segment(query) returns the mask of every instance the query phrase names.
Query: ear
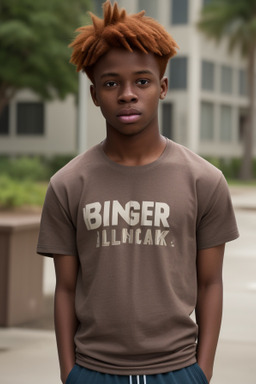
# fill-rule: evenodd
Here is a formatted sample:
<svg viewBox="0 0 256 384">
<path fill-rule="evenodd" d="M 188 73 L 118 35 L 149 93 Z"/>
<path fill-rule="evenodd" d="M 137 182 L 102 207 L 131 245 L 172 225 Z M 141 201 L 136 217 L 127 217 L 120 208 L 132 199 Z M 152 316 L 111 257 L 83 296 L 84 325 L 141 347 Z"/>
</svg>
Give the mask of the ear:
<svg viewBox="0 0 256 384">
<path fill-rule="evenodd" d="M 161 90 L 160 93 L 160 97 L 158 97 L 162 100 L 165 99 L 166 95 L 168 91 L 168 79 L 167 77 L 163 77 L 160 81 Z"/>
<path fill-rule="evenodd" d="M 94 84 L 90 86 L 90 90 L 91 96 L 93 101 L 96 106 L 99 106 L 98 100 L 97 99 L 96 88 Z"/>
</svg>

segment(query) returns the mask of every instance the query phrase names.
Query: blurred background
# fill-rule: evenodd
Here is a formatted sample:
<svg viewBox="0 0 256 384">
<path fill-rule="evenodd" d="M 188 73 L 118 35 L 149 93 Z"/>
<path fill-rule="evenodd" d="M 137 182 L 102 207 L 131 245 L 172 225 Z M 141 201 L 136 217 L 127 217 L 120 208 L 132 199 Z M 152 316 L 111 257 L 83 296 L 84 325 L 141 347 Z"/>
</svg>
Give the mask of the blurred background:
<svg viewBox="0 0 256 384">
<path fill-rule="evenodd" d="M 74 37 L 76 28 L 89 22 L 88 9 L 102 17 L 102 0 L 1 0 L 0 5 L 0 375 L 2 384 L 30 383 L 35 378 L 19 354 L 27 345 L 29 356 L 35 356 L 39 371 L 42 357 L 33 352 L 45 348 L 45 365 L 42 372 L 42 380 L 50 382 L 58 380 L 58 371 L 52 319 L 54 276 L 52 261 L 35 256 L 35 251 L 41 210 L 49 178 L 72 158 L 102 140 L 105 135 L 105 124 L 100 112 L 93 104 L 89 95 L 89 81 L 85 75 L 76 73 L 75 67 L 69 63 L 71 51 L 68 47 Z M 222 170 L 229 184 L 242 238 L 228 246 L 224 268 L 225 286 L 225 308 L 219 351 L 217 355 L 216 384 L 255 383 L 256 330 L 252 320 L 256 314 L 256 244 L 255 240 L 256 206 L 255 54 L 256 44 L 256 0 L 118 0 L 119 5 L 126 8 L 129 13 L 136 13 L 144 9 L 147 15 L 155 18 L 169 31 L 180 47 L 178 54 L 169 64 L 166 73 L 169 80 L 169 93 L 159 108 L 160 126 L 164 135 L 196 152 Z M 10 371 L 8 363 L 16 353 L 21 362 L 19 381 L 15 372 Z M 47 357 L 54 356 L 46 365 Z"/>
</svg>

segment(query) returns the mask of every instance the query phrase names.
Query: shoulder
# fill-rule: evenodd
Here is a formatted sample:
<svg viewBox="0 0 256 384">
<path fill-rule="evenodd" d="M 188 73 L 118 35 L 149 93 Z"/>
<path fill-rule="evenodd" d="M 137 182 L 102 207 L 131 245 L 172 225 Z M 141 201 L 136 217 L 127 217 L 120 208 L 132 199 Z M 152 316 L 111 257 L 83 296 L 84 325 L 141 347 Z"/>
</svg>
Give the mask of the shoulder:
<svg viewBox="0 0 256 384">
<path fill-rule="evenodd" d="M 214 173 L 220 173 L 220 170 L 199 155 L 194 152 L 186 147 L 180 144 L 173 142 L 171 142 L 171 149 L 174 155 L 180 163 L 180 164 L 188 167 L 191 169 L 200 173 L 202 171 L 210 171 Z"/>
<path fill-rule="evenodd" d="M 92 182 L 99 165 L 102 161 L 100 153 L 100 144 L 93 147 L 84 153 L 77 156 L 73 159 L 56 173 L 51 177 L 48 189 L 49 193 L 48 192 L 49 196 L 54 196 L 62 206 L 72 206 L 77 203 L 80 199 L 81 194 L 85 191 Z"/>
<path fill-rule="evenodd" d="M 213 165 L 203 158 L 186 147 L 180 144 L 171 141 L 171 146 L 170 157 L 175 163 L 180 172 L 190 178 L 195 182 L 208 182 L 210 181 L 219 183 L 218 182 L 223 176 L 221 171 Z"/>
<path fill-rule="evenodd" d="M 220 170 L 204 159 L 184 146 L 176 143 L 171 144 L 170 158 L 172 158 L 171 162 L 175 164 L 175 173 L 174 180 L 180 187 L 184 191 L 194 198 L 199 210 L 203 211 L 217 199 L 219 198 L 223 200 L 223 201 L 230 198 L 230 194 L 227 182 L 224 176 Z"/>
<path fill-rule="evenodd" d="M 78 183 L 80 178 L 84 177 L 95 169 L 100 160 L 100 153 L 99 149 L 100 145 L 99 144 L 87 150 L 85 153 L 79 155 L 74 158 L 57 172 L 51 177 L 51 185 L 54 187 L 65 186 L 72 185 L 74 188 L 74 183 Z"/>
</svg>

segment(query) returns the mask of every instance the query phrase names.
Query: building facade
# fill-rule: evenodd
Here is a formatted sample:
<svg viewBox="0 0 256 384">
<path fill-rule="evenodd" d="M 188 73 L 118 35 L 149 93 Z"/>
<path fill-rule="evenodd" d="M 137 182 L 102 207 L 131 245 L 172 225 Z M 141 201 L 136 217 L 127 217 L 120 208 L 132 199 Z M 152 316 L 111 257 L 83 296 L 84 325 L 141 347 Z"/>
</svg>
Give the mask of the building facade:
<svg viewBox="0 0 256 384">
<path fill-rule="evenodd" d="M 229 54 L 227 41 L 223 40 L 219 45 L 206 39 L 198 30 L 196 26 L 202 6 L 210 0 L 131 0 L 127 1 L 118 0 L 119 5 L 126 8 L 128 12 L 135 13 L 143 9 L 147 10 L 146 14 L 155 18 L 165 27 L 178 43 L 180 48 L 177 56 L 170 61 L 166 73 L 169 80 L 169 89 L 166 99 L 160 103 L 159 111 L 161 131 L 164 135 L 204 156 L 225 157 L 240 157 L 242 153 L 244 127 L 248 105 L 246 62 L 242 60 L 238 51 Z M 82 152 L 104 138 L 105 132 L 105 124 L 98 108 L 93 105 L 89 93 L 89 82 L 83 74 L 80 78 L 80 100 L 78 111 L 73 97 L 68 97 L 64 102 L 56 101 L 44 104 L 28 91 L 21 92 L 11 103 L 8 110 L 0 120 L 0 153 L 18 154 L 27 153 L 31 154 L 40 153 L 50 154 Z M 93 0 L 94 11 L 100 15 L 102 11 L 102 0 Z M 254 147 L 256 155 L 256 137 L 254 137 Z"/>
<path fill-rule="evenodd" d="M 229 52 L 227 41 L 223 40 L 219 45 L 207 39 L 198 31 L 196 24 L 205 1 L 201 0 L 173 0 L 166 2 L 166 12 L 159 16 L 159 21 L 163 23 L 178 43 L 180 47 L 178 55 L 171 60 L 167 73 L 169 80 L 169 93 L 161 108 L 163 132 L 176 141 L 185 145 L 204 156 L 239 157 L 242 153 L 243 130 L 248 106 L 248 100 L 246 70 L 246 63 L 242 60 L 239 51 Z"/>
<path fill-rule="evenodd" d="M 44 102 L 37 96 L 29 90 L 24 90 L 17 93 L 1 116 L 0 121 L 0 155 L 9 155 L 13 156 L 20 155 L 40 155 L 71 154 L 76 153 L 77 147 L 77 109 L 75 103 L 75 98 L 72 96 L 68 96 L 65 101 L 56 100 L 48 102 Z"/>
</svg>

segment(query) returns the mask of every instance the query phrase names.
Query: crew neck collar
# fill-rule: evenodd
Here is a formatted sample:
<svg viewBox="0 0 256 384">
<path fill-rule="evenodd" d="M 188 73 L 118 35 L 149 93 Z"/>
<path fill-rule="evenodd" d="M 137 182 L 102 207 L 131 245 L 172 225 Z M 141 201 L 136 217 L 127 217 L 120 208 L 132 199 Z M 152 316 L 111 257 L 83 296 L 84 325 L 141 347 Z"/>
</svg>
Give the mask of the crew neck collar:
<svg viewBox="0 0 256 384">
<path fill-rule="evenodd" d="M 171 145 L 171 141 L 167 138 L 165 138 L 166 140 L 166 144 L 164 149 L 160 156 L 157 159 L 150 163 L 142 165 L 131 166 L 120 164 L 110 159 L 106 154 L 103 149 L 102 143 L 98 144 L 98 151 L 100 152 L 101 156 L 105 163 L 106 163 L 111 167 L 119 171 L 130 173 L 137 173 L 144 172 L 148 170 L 156 167 L 159 166 L 167 155 L 170 150 Z"/>
</svg>

